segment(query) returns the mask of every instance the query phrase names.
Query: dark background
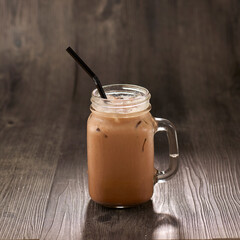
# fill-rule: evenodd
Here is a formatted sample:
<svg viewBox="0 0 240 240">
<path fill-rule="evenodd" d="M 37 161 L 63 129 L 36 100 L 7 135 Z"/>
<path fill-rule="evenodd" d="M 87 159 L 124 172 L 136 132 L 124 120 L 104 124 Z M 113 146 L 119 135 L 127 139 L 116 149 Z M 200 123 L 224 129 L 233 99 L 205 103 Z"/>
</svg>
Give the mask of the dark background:
<svg viewBox="0 0 240 240">
<path fill-rule="evenodd" d="M 0 238 L 83 239 L 136 239 L 240 237 L 240 200 L 239 196 L 240 174 L 239 152 L 240 134 L 240 116 L 239 112 L 240 94 L 240 1 L 229 0 L 195 1 L 191 0 L 173 1 L 169 0 L 137 1 L 103 0 L 99 1 L 75 0 L 0 0 Z M 169 182 L 156 185 L 152 202 L 142 207 L 126 211 L 113 211 L 102 208 L 90 201 L 87 190 L 86 121 L 89 114 L 90 95 L 94 87 L 92 80 L 78 67 L 65 50 L 69 45 L 76 50 L 96 73 L 104 85 L 115 83 L 129 83 L 144 86 L 151 92 L 152 115 L 166 118 L 174 123 L 178 132 L 181 164 L 178 174 Z M 163 134 L 156 136 L 156 164 L 162 167 L 166 165 L 167 155 L 167 140 Z"/>
</svg>

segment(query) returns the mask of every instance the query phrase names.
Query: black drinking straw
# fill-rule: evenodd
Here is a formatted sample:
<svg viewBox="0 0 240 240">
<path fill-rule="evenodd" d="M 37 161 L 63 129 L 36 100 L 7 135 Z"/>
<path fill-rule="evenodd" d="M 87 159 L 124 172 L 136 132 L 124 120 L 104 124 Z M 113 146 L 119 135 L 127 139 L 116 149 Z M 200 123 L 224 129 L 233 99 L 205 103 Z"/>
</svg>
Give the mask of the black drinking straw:
<svg viewBox="0 0 240 240">
<path fill-rule="evenodd" d="M 101 97 L 107 99 L 106 95 L 103 89 L 100 81 L 96 75 L 86 64 L 76 53 L 71 47 L 68 47 L 66 50 L 75 60 L 86 72 L 93 80 L 98 90 Z"/>
</svg>

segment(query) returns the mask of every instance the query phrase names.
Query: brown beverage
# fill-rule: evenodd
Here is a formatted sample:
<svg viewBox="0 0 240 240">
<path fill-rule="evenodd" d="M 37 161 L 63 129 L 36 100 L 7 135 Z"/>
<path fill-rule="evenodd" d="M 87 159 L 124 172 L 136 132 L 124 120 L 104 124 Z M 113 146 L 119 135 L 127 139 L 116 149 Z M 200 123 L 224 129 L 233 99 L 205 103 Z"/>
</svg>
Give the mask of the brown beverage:
<svg viewBox="0 0 240 240">
<path fill-rule="evenodd" d="M 155 175 L 156 171 L 154 167 L 154 135 L 157 130 L 161 130 L 158 123 L 149 112 L 151 107 L 149 103 L 150 95 L 147 90 L 138 86 L 130 85 L 109 85 L 104 88 L 108 98 L 107 100 L 101 99 L 98 94 L 97 90 L 93 91 L 92 98 L 91 114 L 88 119 L 87 136 L 89 192 L 93 200 L 103 205 L 113 207 L 124 207 L 136 205 L 147 201 L 152 197 L 154 183 L 161 174 Z"/>
</svg>

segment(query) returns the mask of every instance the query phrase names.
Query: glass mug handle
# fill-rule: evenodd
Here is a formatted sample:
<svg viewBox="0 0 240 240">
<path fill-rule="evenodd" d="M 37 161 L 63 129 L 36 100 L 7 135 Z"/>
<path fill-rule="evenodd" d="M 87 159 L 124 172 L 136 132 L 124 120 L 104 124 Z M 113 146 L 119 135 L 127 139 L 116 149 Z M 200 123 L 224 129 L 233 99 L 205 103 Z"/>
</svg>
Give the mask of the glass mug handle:
<svg viewBox="0 0 240 240">
<path fill-rule="evenodd" d="M 161 182 L 163 182 L 170 179 L 171 177 L 175 175 L 178 169 L 178 165 L 179 163 L 178 158 L 179 154 L 177 136 L 176 130 L 174 126 L 169 120 L 161 118 L 156 118 L 157 117 L 154 118 L 157 124 L 157 128 L 155 132 L 156 135 L 156 133 L 161 131 L 165 131 L 167 134 L 169 146 L 169 166 L 167 170 L 163 171 L 156 170 L 154 178 L 154 183 Z"/>
</svg>

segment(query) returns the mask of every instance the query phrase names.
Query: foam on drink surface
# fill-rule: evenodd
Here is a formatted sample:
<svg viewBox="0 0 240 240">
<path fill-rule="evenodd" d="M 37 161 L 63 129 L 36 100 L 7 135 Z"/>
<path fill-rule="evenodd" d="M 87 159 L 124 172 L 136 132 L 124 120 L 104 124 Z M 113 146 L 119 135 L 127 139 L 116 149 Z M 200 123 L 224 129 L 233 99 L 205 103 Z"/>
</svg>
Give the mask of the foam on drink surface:
<svg viewBox="0 0 240 240">
<path fill-rule="evenodd" d="M 134 101 L 138 99 L 140 100 L 144 100 L 144 96 L 138 95 L 135 96 L 133 95 L 116 94 L 107 94 L 108 101 L 109 100 L 113 102 L 111 103 L 122 104 L 130 104 Z"/>
</svg>

